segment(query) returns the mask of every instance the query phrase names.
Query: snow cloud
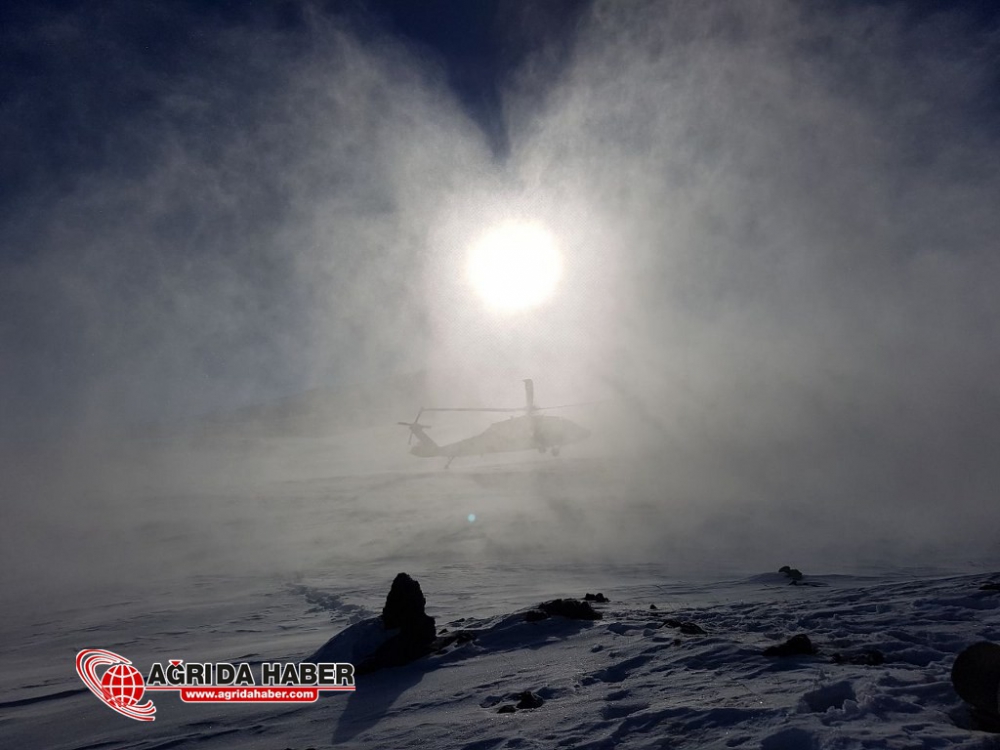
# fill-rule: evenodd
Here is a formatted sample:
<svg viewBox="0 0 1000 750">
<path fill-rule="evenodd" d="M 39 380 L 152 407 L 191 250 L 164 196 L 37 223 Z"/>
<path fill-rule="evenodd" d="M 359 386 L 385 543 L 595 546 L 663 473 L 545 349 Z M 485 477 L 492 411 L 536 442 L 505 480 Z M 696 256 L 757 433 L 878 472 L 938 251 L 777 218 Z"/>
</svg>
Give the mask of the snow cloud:
<svg viewBox="0 0 1000 750">
<path fill-rule="evenodd" d="M 588 417 L 606 491 L 588 493 L 577 505 L 544 483 L 510 495 L 511 507 L 558 517 L 566 557 L 630 551 L 651 560 L 681 546 L 758 565 L 829 563 L 881 556 L 910 561 L 995 552 L 1000 343 L 997 91 L 990 74 L 998 39 L 961 12 L 919 13 L 904 4 L 844 3 L 831 7 L 768 2 L 594 2 L 561 33 L 561 45 L 539 42 L 500 87 L 504 150 L 448 85 L 439 58 L 361 18 L 330 15 L 314 4 L 290 5 L 276 17 L 219 18 L 154 3 L 109 5 L 45 17 L 40 11 L 3 33 L 22 58 L 0 113 L 0 131 L 13 148 L 0 228 L 0 416 L 18 531 L 15 551 L 88 524 L 73 498 L 111 494 L 128 504 L 140 480 L 121 481 L 88 451 L 97 437 L 141 424 L 179 425 L 324 386 L 379 382 L 416 369 L 438 374 L 470 400 L 517 402 L 520 377 L 534 377 L 542 404 L 596 397 L 614 399 Z M 470 244 L 491 226 L 512 219 L 541 221 L 556 238 L 564 258 L 561 285 L 548 305 L 501 316 L 480 304 L 463 273 Z M 552 542 L 514 522 L 495 541 L 519 554 Z M 170 461 L 151 483 L 184 477 L 187 493 L 204 466 Z M 404 447 L 371 441 L 373 458 Z"/>
</svg>

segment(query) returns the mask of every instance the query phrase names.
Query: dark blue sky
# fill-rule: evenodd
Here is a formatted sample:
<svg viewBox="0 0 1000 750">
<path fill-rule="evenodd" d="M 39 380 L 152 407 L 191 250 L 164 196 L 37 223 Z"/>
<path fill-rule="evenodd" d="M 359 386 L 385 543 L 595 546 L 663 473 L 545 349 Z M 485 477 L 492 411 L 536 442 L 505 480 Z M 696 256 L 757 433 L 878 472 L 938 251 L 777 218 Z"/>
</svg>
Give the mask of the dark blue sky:
<svg viewBox="0 0 1000 750">
<path fill-rule="evenodd" d="M 441 75 L 486 136 L 496 156 L 503 159 L 509 146 L 502 116 L 501 88 L 529 54 L 545 47 L 553 74 L 568 52 L 576 23 L 589 4 L 588 0 L 552 0 L 543 4 L 495 0 L 353 0 L 314 4 L 307 9 L 303 3 L 187 2 L 166 3 L 7 2 L 0 6 L 0 92 L 0 136 L 4 144 L 0 173 L 0 219 L 16 211 L 24 199 L 70 188 L 80 173 L 105 166 L 111 152 L 124 161 L 142 160 L 141 146 L 129 133 L 158 107 L 158 98 L 169 81 L 212 75 L 214 66 L 232 66 L 232 60 L 219 60 L 212 40 L 227 29 L 242 28 L 279 36 L 281 53 L 292 57 L 308 53 L 312 43 L 305 14 L 317 11 L 347 25 L 362 39 L 394 38 L 439 68 Z M 263 93 L 253 87 L 252 70 L 262 61 L 251 61 L 245 97 Z M 1 251 L 6 258 L 19 253 L 9 245 Z"/>
<path fill-rule="evenodd" d="M 0 115 L 0 137 L 4 144 L 0 165 L 0 221 L 18 208 L 25 198 L 69 188 L 81 171 L 102 167 L 111 150 L 120 155 L 138 146 L 127 131 L 156 108 L 163 81 L 206 74 L 218 63 L 210 40 L 223 30 L 238 27 L 279 32 L 288 55 L 306 52 L 310 43 L 302 2 L 199 2 L 188 0 L 168 3 L 4 2 L 0 7 Z M 577 23 L 590 6 L 589 0 L 343 0 L 313 4 L 310 9 L 347 22 L 361 38 L 395 37 L 440 67 L 441 74 L 470 116 L 484 132 L 496 157 L 502 159 L 510 148 L 502 112 L 502 89 L 528 56 L 544 48 L 550 74 L 556 76 L 571 47 Z M 992 0 L 912 0 L 904 3 L 885 0 L 836 0 L 846 6 L 895 6 L 918 21 L 947 9 L 965 20 L 946 36 L 925 41 L 942 49 L 972 47 L 1000 32 L 1000 4 Z M 996 116 L 998 96 L 982 102 L 984 116 Z M 18 256 L 18 250 L 7 245 L 2 251 L 4 257 Z M 62 24 L 67 26 L 62 35 L 52 33 Z M 1000 92 L 1000 63 L 995 86 Z"/>
</svg>

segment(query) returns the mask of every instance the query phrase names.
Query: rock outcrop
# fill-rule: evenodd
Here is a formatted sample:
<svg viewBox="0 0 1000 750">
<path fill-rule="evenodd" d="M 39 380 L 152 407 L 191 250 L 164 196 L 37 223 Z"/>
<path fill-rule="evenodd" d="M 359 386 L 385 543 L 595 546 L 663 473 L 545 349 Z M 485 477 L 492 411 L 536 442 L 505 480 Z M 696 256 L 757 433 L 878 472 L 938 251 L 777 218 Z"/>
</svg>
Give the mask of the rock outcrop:
<svg viewBox="0 0 1000 750">
<path fill-rule="evenodd" d="M 435 647 L 436 635 L 435 620 L 425 613 L 425 599 L 418 582 L 405 573 L 399 573 L 393 581 L 381 616 L 368 619 L 350 626 L 330 640 L 306 661 L 314 663 L 348 661 L 355 665 L 357 675 L 363 675 L 385 668 L 407 664 L 431 652 Z"/>
</svg>

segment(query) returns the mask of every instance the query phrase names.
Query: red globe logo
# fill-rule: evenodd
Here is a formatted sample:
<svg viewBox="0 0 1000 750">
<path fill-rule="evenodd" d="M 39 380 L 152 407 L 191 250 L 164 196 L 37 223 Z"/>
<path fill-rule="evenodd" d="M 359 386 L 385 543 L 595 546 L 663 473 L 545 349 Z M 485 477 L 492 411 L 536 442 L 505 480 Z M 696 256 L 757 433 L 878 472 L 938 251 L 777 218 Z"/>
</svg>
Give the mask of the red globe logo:
<svg viewBox="0 0 1000 750">
<path fill-rule="evenodd" d="M 122 707 L 130 707 L 136 705 L 142 697 L 144 690 L 144 680 L 140 672 L 133 666 L 126 664 L 117 664 L 109 668 L 102 677 L 100 683 L 109 700 Z"/>
</svg>

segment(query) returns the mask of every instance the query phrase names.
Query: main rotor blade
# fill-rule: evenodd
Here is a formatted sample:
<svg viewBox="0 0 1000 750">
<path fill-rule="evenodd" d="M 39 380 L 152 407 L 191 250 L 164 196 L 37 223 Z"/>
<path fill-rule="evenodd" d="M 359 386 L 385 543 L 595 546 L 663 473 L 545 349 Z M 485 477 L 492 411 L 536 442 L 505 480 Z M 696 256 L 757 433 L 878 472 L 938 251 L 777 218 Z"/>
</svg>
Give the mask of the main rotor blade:
<svg viewBox="0 0 1000 750">
<path fill-rule="evenodd" d="M 425 408 L 424 411 L 447 412 L 496 412 L 500 413 L 519 412 L 525 411 L 524 407 L 508 408 L 490 408 L 468 407 L 444 407 L 440 408 Z"/>
<path fill-rule="evenodd" d="M 535 412 L 536 411 L 558 409 L 597 404 L 602 403 L 606 403 L 612 399 L 604 399 L 585 402 L 580 402 L 555 406 L 538 407 L 534 407 Z"/>
<path fill-rule="evenodd" d="M 478 407 L 432 407 L 424 408 L 423 411 L 432 412 L 477 412 L 500 413 L 529 413 L 537 411 L 557 409 L 589 405 L 608 402 L 610 399 L 599 400 L 552 406 L 540 407 L 533 405 L 529 408 L 524 407 L 502 408 Z"/>
</svg>

